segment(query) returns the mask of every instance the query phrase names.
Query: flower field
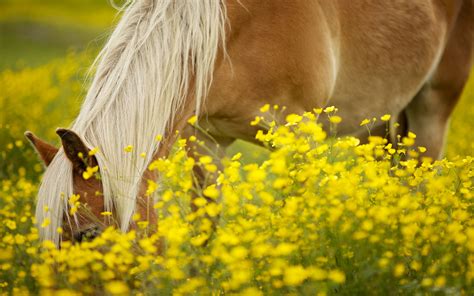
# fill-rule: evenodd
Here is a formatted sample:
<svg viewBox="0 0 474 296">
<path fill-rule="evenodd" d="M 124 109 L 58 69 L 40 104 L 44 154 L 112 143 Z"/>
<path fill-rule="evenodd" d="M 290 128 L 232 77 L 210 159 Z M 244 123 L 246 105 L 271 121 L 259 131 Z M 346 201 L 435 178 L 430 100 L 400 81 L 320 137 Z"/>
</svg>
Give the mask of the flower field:
<svg viewBox="0 0 474 296">
<path fill-rule="evenodd" d="M 84 294 L 129 295 L 221 295 L 474 295 L 474 289 L 474 119 L 474 79 L 468 84 L 453 116 L 447 142 L 445 159 L 433 162 L 423 159 L 424 147 L 417 147 L 415 134 L 410 133 L 400 147 L 393 147 L 382 138 L 372 137 L 367 145 L 354 138 L 337 136 L 337 108 L 330 107 L 287 116 L 284 123 L 256 119 L 253 123 L 268 127 L 255 135 L 266 149 L 239 143 L 231 147 L 227 157 L 219 160 L 212 155 L 187 156 L 186 146 L 196 138 L 178 140 L 169 158 L 155 160 L 148 169 L 158 171 L 162 177 L 161 184 L 149 183 L 149 192 L 157 191 L 162 198 L 153 205 L 159 216 L 156 232 L 149 233 L 147 223 L 138 223 L 138 229 L 124 234 L 110 227 L 98 238 L 78 244 L 64 243 L 58 250 L 53 243 L 39 241 L 34 215 L 36 194 L 43 168 L 36 154 L 23 138 L 23 132 L 29 130 L 59 145 L 54 128 L 68 126 L 77 113 L 85 88 L 84 83 L 94 50 L 64 53 L 39 65 L 33 63 L 5 65 L 0 71 L 0 295 L 80 295 Z M 88 21 L 94 26 L 103 27 L 112 14 L 107 9 L 97 8 L 101 13 L 91 19 L 79 13 L 64 14 L 78 23 Z M 194 166 L 200 166 L 210 176 L 202 187 L 195 185 Z M 267 119 L 281 111 L 282 107 L 265 105 L 261 110 Z M 6 0 L 5 7 L 14 12 L 23 10 Z M 29 16 L 36 22 L 46 22 L 38 12 Z M 323 131 L 321 121 L 331 121 L 331 130 Z M 7 22 L 5 14 L 0 11 L 0 25 Z M 59 3 L 51 13 L 63 11 Z M 222 169 L 217 169 L 212 161 L 221 163 Z M 368 120 L 386 121 L 387 117 Z"/>
</svg>

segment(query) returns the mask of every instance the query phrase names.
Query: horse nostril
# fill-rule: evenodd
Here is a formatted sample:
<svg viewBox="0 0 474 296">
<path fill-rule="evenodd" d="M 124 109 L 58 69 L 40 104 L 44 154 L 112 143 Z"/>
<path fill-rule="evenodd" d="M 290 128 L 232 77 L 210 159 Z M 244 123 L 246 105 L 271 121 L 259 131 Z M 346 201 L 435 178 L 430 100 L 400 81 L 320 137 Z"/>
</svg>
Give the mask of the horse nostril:
<svg viewBox="0 0 474 296">
<path fill-rule="evenodd" d="M 81 231 L 74 235 L 75 240 L 78 242 L 88 241 L 92 240 L 97 237 L 101 234 L 101 230 L 97 227 L 92 227 L 94 228 L 91 228 Z"/>
<path fill-rule="evenodd" d="M 74 236 L 74 240 L 78 242 L 82 242 L 83 237 L 84 233 L 82 232 L 78 232 L 80 233 L 76 233 Z"/>
<path fill-rule="evenodd" d="M 97 227 L 93 227 L 95 228 L 88 229 L 90 230 L 86 232 L 86 238 L 90 240 L 91 240 L 97 237 L 101 234 L 101 230 Z"/>
</svg>

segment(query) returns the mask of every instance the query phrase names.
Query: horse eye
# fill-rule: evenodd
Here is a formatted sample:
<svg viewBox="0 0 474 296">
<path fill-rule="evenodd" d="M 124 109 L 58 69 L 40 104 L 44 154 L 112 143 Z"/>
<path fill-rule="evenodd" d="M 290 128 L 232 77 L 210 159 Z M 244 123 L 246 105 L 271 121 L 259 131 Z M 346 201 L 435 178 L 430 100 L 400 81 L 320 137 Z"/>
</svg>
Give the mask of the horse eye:
<svg viewBox="0 0 474 296">
<path fill-rule="evenodd" d="M 99 236 L 101 233 L 100 229 L 97 227 L 94 227 L 81 231 L 74 235 L 75 241 L 80 242 L 86 241 L 90 241 Z"/>
</svg>

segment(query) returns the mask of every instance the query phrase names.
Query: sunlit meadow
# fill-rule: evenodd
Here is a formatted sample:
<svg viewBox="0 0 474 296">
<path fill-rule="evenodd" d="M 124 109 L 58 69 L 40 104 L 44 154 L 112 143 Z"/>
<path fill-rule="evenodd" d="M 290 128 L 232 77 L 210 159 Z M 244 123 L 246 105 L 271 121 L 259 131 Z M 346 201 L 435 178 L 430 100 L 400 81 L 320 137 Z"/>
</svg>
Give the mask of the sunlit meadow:
<svg viewBox="0 0 474 296">
<path fill-rule="evenodd" d="M 337 136 L 337 126 L 340 121 L 335 107 L 310 110 L 306 113 L 289 115 L 284 122 L 276 123 L 271 120 L 285 107 L 264 105 L 261 109 L 262 115 L 250 124 L 266 127 L 255 135 L 265 149 L 239 143 L 231 148 L 226 158 L 217 161 L 213 154 L 188 157 L 187 147 L 195 138 L 178 140 L 170 156 L 151 163 L 149 169 L 160 173 L 163 181 L 158 185 L 150 180 L 148 193 L 158 192 L 162 199 L 153 205 L 158 214 L 158 231 L 150 234 L 146 223 L 138 223 L 139 229 L 123 234 L 109 227 L 99 238 L 79 244 L 63 243 L 59 250 L 51 242 L 40 242 L 34 218 L 35 198 L 43 168 L 37 156 L 23 138 L 23 132 L 29 129 L 56 144 L 55 127 L 68 125 L 77 113 L 86 85 L 87 68 L 93 58 L 95 49 L 79 48 L 71 52 L 58 47 L 54 58 L 42 53 L 42 47 L 35 55 L 21 58 L 10 48 L 4 48 L 1 54 L 24 61 L 3 61 L 0 76 L 0 294 L 9 295 L 39 294 L 64 295 L 97 294 L 122 295 L 135 294 L 212 295 L 229 294 L 252 295 L 364 295 L 411 294 L 474 295 L 474 157 L 474 80 L 468 84 L 453 116 L 446 149 L 446 158 L 437 162 L 421 161 L 425 148 L 416 146 L 416 135 L 411 133 L 395 148 L 379 137 L 371 137 L 368 144 L 360 144 L 357 139 Z M 111 25 L 114 13 L 106 4 L 95 6 L 89 2 L 72 1 L 73 9 L 55 1 L 47 9 L 33 1 L 22 0 L 0 3 L 0 28 L 28 21 L 50 26 L 64 26 L 65 22 L 88 23 L 93 31 Z M 194 183 L 193 166 L 200 166 L 209 176 L 202 187 Z M 386 117 L 366 120 L 360 129 L 370 128 L 373 120 L 384 123 Z M 329 120 L 332 129 L 324 131 L 318 123 Z M 40 63 L 33 61 L 36 54 L 45 61 Z M 122 153 L 135 154 L 132 146 Z M 24 20 L 14 20 L 16 15 L 26 15 Z M 99 12 L 92 16 L 87 5 Z M 222 164 L 222 170 L 215 167 L 213 160 Z M 110 213 L 103 212 L 104 219 L 110 219 Z M 45 15 L 63 16 L 52 20 Z M 3 40 L 10 40 L 13 36 L 2 36 Z M 16 3 L 34 5 L 29 8 Z M 190 120 L 198 129 L 199 123 Z"/>
</svg>

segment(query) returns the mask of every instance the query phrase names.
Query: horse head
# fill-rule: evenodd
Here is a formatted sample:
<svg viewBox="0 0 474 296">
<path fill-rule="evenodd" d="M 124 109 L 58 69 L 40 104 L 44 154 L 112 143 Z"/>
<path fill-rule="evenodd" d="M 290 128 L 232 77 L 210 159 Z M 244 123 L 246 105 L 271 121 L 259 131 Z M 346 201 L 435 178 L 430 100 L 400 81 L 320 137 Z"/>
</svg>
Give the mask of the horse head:
<svg viewBox="0 0 474 296">
<path fill-rule="evenodd" d="M 67 129 L 57 129 L 56 133 L 61 138 L 62 148 L 73 169 L 73 188 L 74 196 L 68 197 L 68 211 L 64 211 L 63 223 L 64 227 L 62 236 L 63 240 L 82 241 L 86 239 L 91 239 L 97 236 L 110 222 L 104 213 L 104 199 L 102 193 L 102 185 L 98 163 L 96 158 L 91 151 L 76 133 Z M 28 131 L 25 135 L 39 155 L 46 167 L 52 162 L 59 149 L 35 136 L 34 134 Z"/>
</svg>

